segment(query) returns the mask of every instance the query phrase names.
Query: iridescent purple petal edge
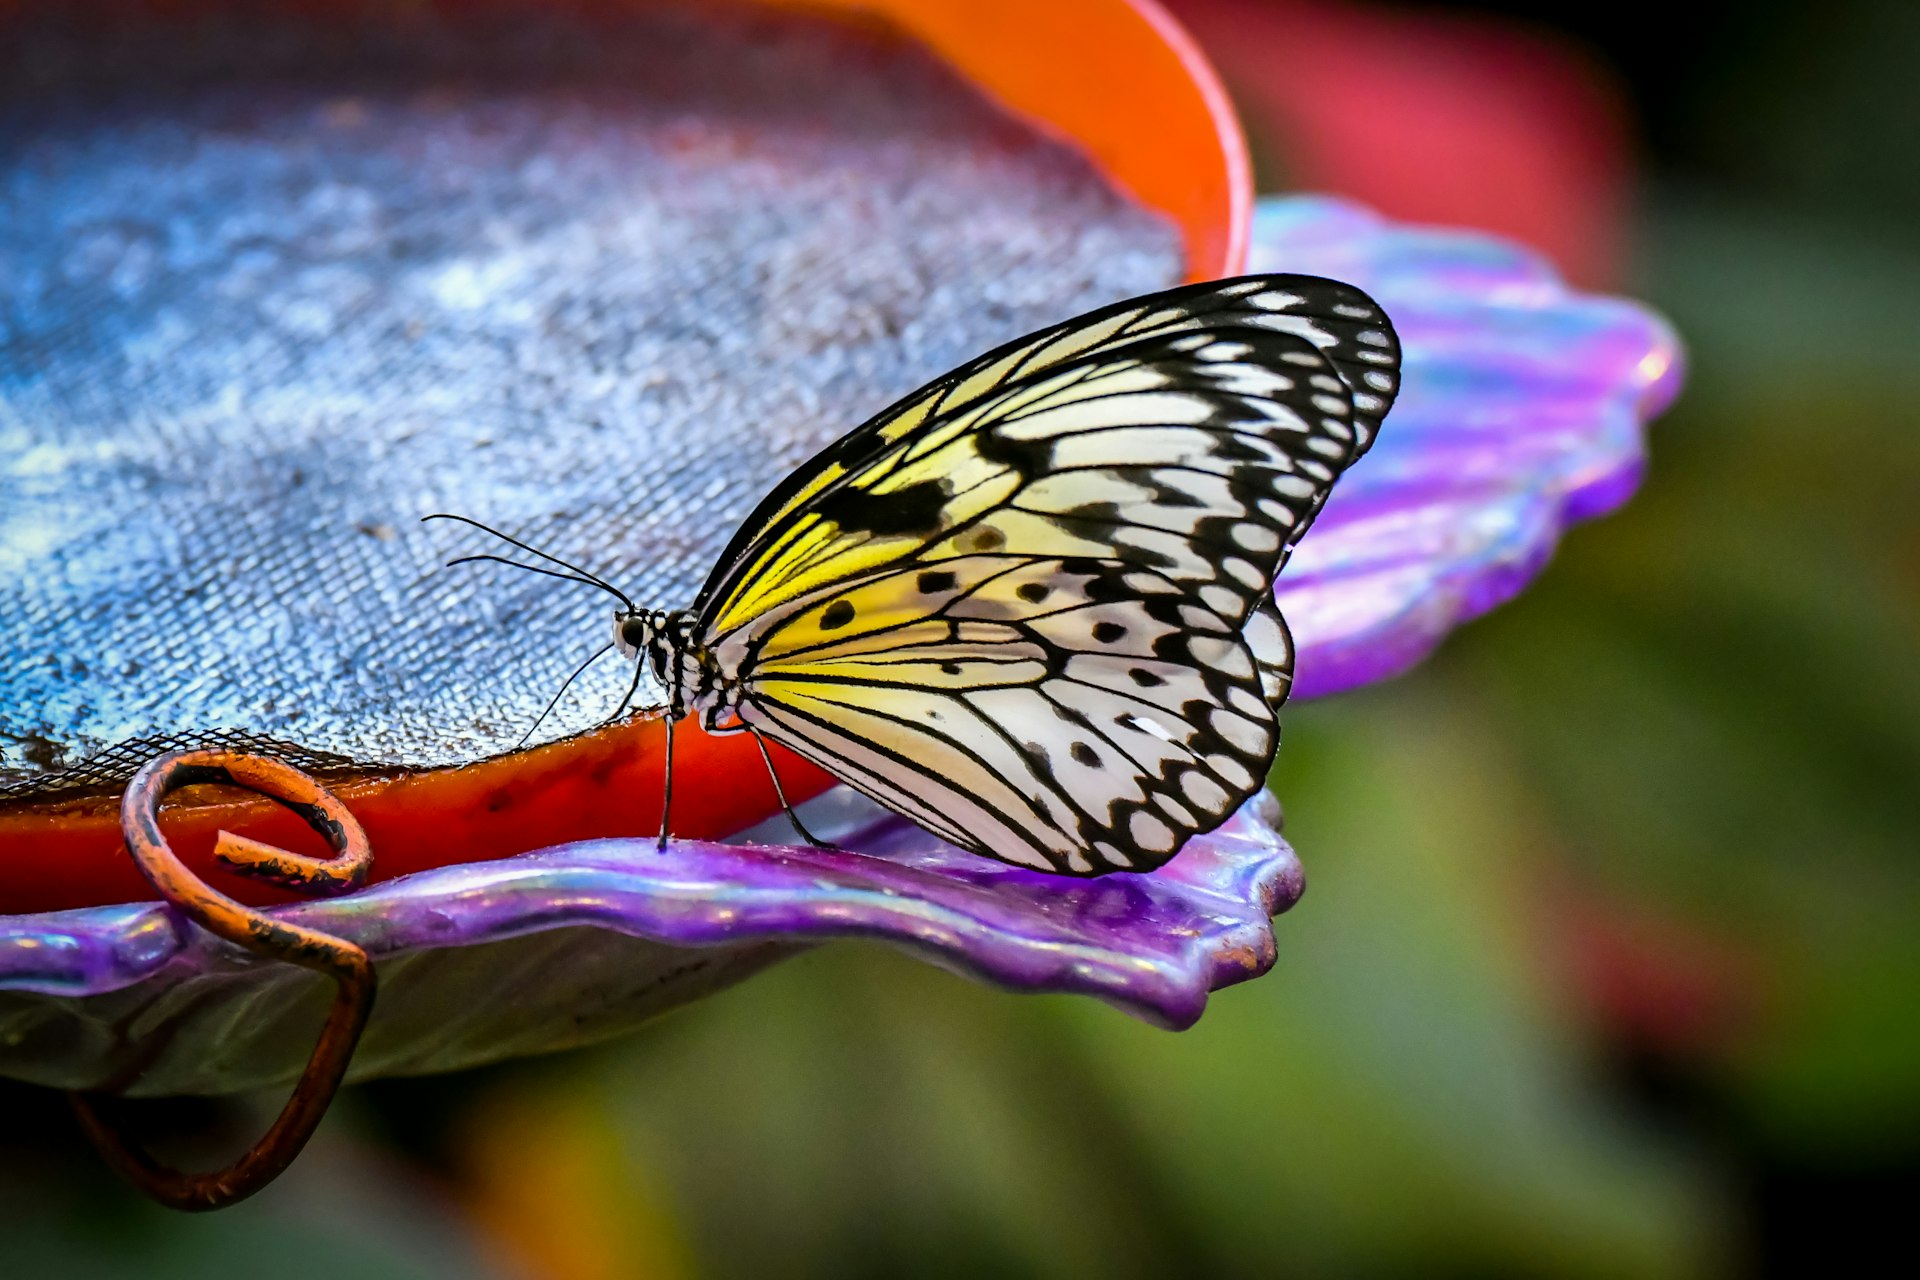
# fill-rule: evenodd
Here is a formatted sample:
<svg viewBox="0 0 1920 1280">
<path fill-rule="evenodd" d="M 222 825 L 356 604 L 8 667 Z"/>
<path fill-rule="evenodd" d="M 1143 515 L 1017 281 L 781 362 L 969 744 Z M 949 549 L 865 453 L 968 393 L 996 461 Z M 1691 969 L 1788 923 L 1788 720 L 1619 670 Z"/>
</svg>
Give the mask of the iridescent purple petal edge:
<svg viewBox="0 0 1920 1280">
<path fill-rule="evenodd" d="M 842 850 L 681 840 L 658 852 L 652 840 L 603 840 L 572 844 L 502 860 L 452 866 L 404 877 L 347 897 L 281 907 L 276 914 L 357 943 L 379 959 L 419 950 L 496 942 L 568 926 L 589 925 L 688 949 L 873 936 L 906 947 L 940 965 L 1017 990 L 1092 994 L 1162 1026 L 1184 1027 L 1199 1018 L 1211 990 L 1264 973 L 1275 953 L 1270 917 L 1292 905 L 1304 887 L 1299 862 L 1274 828 L 1278 808 L 1265 795 L 1153 875 L 1119 874 L 1085 881 L 1005 866 L 959 851 L 898 818 L 872 823 Z M 243 968 L 255 962 L 154 904 L 0 918 L 0 990 L 66 997 L 92 996 L 140 984 Z"/>
<path fill-rule="evenodd" d="M 1566 286 L 1545 258 L 1490 235 L 1399 224 L 1346 201 L 1304 196 L 1265 198 L 1256 209 L 1249 268 L 1324 275 L 1352 282 L 1372 294 L 1393 319 L 1403 347 L 1403 388 L 1371 452 L 1344 477 L 1283 576 L 1276 594 L 1298 644 L 1296 696 L 1321 696 L 1388 678 L 1418 663 L 1452 629 L 1518 594 L 1543 568 L 1568 525 L 1612 511 L 1635 492 L 1645 466 L 1645 425 L 1672 402 L 1684 377 L 1681 344 L 1663 318 L 1633 302 L 1584 294 Z"/>
</svg>

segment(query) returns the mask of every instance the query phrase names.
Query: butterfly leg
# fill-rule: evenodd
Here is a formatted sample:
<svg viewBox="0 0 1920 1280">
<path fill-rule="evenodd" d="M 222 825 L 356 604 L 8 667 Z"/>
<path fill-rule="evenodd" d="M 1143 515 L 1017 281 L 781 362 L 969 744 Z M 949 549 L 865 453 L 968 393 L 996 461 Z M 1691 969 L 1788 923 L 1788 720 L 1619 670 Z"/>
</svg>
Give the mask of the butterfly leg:
<svg viewBox="0 0 1920 1280">
<path fill-rule="evenodd" d="M 673 778 L 673 750 L 675 723 L 678 717 L 678 708 L 670 709 L 666 724 L 666 756 L 663 792 L 663 808 L 657 847 L 657 852 L 664 852 L 669 839 Z"/>
<path fill-rule="evenodd" d="M 842 851 L 840 846 L 816 837 L 807 829 L 786 797 L 766 743 L 758 729 L 748 726 L 759 748 L 777 796 L 792 825 L 803 840 L 816 847 L 834 851 Z"/>
</svg>

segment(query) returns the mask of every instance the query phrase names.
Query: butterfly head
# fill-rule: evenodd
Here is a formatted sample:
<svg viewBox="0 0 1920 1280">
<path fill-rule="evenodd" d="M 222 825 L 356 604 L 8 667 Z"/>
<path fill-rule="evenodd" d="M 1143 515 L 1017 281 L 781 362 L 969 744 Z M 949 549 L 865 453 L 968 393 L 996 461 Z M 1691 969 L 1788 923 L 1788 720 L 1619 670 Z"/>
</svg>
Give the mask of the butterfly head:
<svg viewBox="0 0 1920 1280">
<path fill-rule="evenodd" d="M 667 612 L 660 610 L 622 608 L 613 612 L 613 642 L 619 653 L 629 661 L 637 660 L 644 654 L 649 655 L 660 646 L 667 632 Z"/>
<path fill-rule="evenodd" d="M 687 615 L 683 612 L 633 608 L 617 609 L 613 615 L 613 645 L 625 659 L 644 663 L 661 683 L 671 688 L 671 678 L 680 665 L 679 656 L 686 646 L 688 637 Z"/>
</svg>

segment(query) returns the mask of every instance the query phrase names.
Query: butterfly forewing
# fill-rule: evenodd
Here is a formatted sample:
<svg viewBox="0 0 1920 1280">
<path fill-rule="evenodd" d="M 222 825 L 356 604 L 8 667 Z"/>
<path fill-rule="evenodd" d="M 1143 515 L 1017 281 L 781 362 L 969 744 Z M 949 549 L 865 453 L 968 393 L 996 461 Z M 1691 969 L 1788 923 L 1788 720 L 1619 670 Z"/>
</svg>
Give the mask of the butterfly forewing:
<svg viewBox="0 0 1920 1280">
<path fill-rule="evenodd" d="M 1273 579 L 1343 469 L 1368 446 L 1397 386 L 1398 350 L 1383 314 L 1360 292 L 1330 281 L 1279 275 L 1194 286 L 1110 308 L 1001 348 L 907 398 L 825 451 L 766 500 L 742 529 L 699 597 L 696 639 L 737 693 L 738 717 L 960 845 L 1015 862 L 1080 874 L 1158 866 L 1192 834 L 1212 829 L 1260 786 L 1275 745 L 1275 710 L 1291 679 L 1291 644 L 1270 597 Z"/>
<path fill-rule="evenodd" d="M 899 402 L 824 451 L 771 494 L 741 528 L 695 602 L 706 627 L 725 632 L 827 580 L 849 580 L 953 534 L 960 552 L 993 550 L 994 521 L 969 531 L 964 525 L 1023 483 L 1058 468 L 1132 464 L 1266 478 L 1276 491 L 1251 495 L 1255 518 L 1290 524 L 1281 549 L 1296 542 L 1323 502 L 1333 477 L 1368 446 L 1398 384 L 1398 346 L 1384 315 L 1364 294 L 1344 284 L 1310 277 L 1267 276 L 1191 286 L 1109 307 L 993 351 Z M 1008 547 L 1039 555 L 1068 553 L 1071 543 Z M 1177 482 L 1167 505 L 1186 505 Z M 1096 440 L 1102 430 L 1132 434 Z"/>
</svg>

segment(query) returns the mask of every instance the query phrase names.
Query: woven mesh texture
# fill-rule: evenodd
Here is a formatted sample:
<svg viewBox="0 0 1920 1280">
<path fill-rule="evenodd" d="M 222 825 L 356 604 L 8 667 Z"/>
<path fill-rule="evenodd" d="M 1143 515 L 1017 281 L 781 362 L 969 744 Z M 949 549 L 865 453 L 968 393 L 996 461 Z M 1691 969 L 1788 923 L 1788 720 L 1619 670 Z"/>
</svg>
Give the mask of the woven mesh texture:
<svg viewBox="0 0 1920 1280">
<path fill-rule="evenodd" d="M 271 9 L 187 19 L 51 5 L 81 18 L 18 17 L 0 42 L 0 797 L 118 783 L 163 746 L 225 740 L 324 768 L 447 765 L 508 750 L 574 665 L 608 637 L 610 600 L 595 591 L 490 566 L 440 567 L 449 554 L 502 547 L 421 514 L 464 512 L 591 566 L 645 604 L 684 606 L 739 520 L 795 463 L 904 392 L 991 345 L 1079 310 L 1172 283 L 1180 269 L 1175 232 L 1115 194 L 1080 158 L 999 112 L 923 53 L 878 34 L 782 16 L 566 11 L 550 4 L 449 6 L 458 23 L 415 6 L 329 7 L 325 22 Z M 611 711 L 631 672 L 610 655 L 579 681 L 536 741 L 578 733 Z"/>
</svg>

